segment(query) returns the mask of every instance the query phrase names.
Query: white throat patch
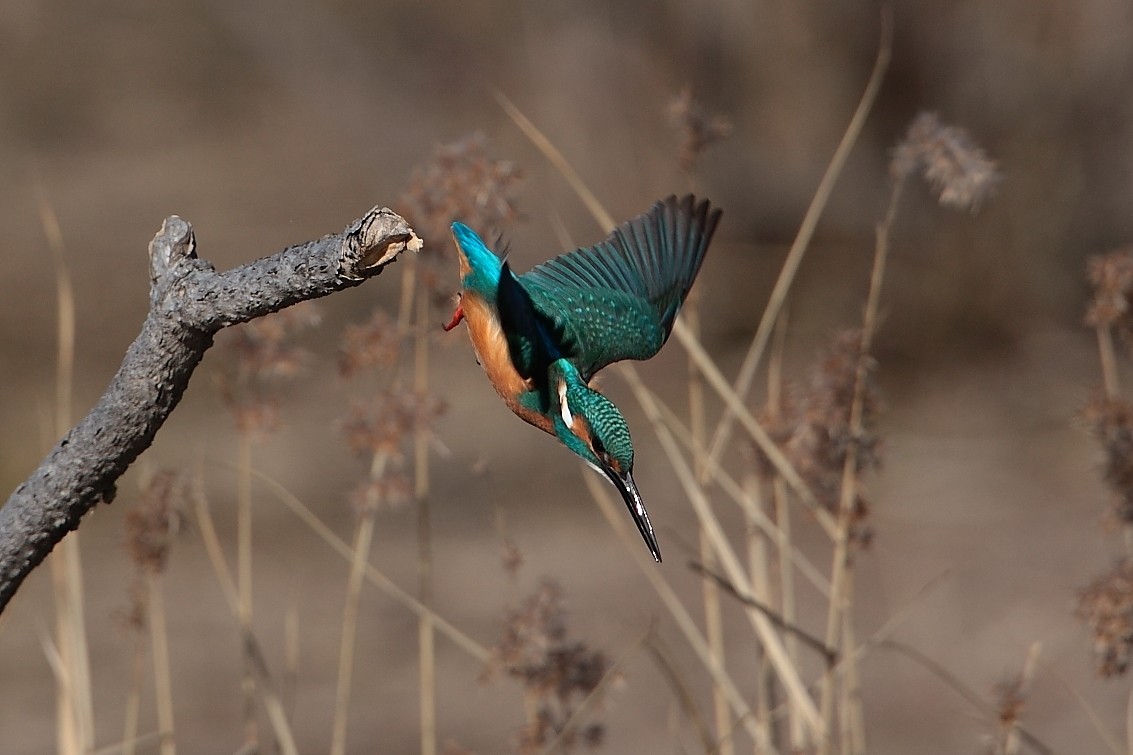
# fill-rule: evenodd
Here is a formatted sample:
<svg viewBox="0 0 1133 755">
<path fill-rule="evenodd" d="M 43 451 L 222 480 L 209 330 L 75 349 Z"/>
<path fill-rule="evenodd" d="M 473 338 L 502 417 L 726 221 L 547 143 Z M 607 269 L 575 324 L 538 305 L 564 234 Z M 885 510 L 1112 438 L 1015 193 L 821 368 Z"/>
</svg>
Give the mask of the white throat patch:
<svg viewBox="0 0 1133 755">
<path fill-rule="evenodd" d="M 558 392 L 561 417 L 568 428 L 573 428 L 574 418 L 570 410 L 566 396 L 567 392 L 567 386 L 565 382 L 560 381 L 558 387 Z"/>
</svg>

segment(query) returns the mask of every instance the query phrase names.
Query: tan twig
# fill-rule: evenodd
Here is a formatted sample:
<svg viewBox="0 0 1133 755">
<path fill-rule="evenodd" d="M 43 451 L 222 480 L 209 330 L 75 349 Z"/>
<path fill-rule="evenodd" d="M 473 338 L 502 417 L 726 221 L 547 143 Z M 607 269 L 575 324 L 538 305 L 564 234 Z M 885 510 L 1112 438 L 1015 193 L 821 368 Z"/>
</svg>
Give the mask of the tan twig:
<svg viewBox="0 0 1133 755">
<path fill-rule="evenodd" d="M 856 440 L 862 436 L 866 380 L 873 337 L 876 331 L 880 297 L 889 250 L 889 238 L 906 178 L 902 173 L 894 183 L 885 217 L 877 225 L 875 250 L 863 320 L 848 426 L 850 441 L 843 464 L 838 514 L 838 526 L 835 538 L 831 583 L 832 590 L 828 613 L 826 645 L 839 648 L 839 631 L 844 625 L 843 615 L 849 611 L 848 593 L 852 593 L 850 554 L 850 543 L 858 493 L 859 447 Z M 830 671 L 823 679 L 821 697 L 823 720 L 829 724 L 832 720 L 834 695 L 834 676 Z M 844 672 L 843 679 L 853 676 L 853 672 Z"/>
<path fill-rule="evenodd" d="M 601 697 L 602 694 L 612 681 L 618 678 L 622 668 L 641 648 L 653 634 L 654 630 L 652 625 L 626 648 L 609 667 L 595 686 L 579 703 L 574 709 L 569 717 L 563 723 L 557 735 L 542 751 L 542 755 L 552 755 L 563 747 L 566 737 L 577 729 L 577 725 Z"/>
<path fill-rule="evenodd" d="M 773 755 L 778 752 L 764 730 L 757 725 L 753 714 L 726 670 L 710 653 L 705 639 L 675 592 L 637 543 L 636 533 L 630 533 L 628 525 L 624 522 L 621 508 L 615 505 L 608 492 L 594 475 L 586 474 L 583 480 L 599 508 L 615 532 L 622 540 L 644 574 L 714 682 L 724 690 L 737 717 L 759 747 L 769 755 Z"/>
<path fill-rule="evenodd" d="M 683 713 L 693 723 L 705 752 L 710 752 L 714 746 L 714 740 L 683 673 L 677 665 L 672 653 L 659 633 L 653 632 L 647 641 L 646 646 L 658 669 L 669 684 Z"/>
<path fill-rule="evenodd" d="M 711 477 L 722 492 L 729 496 L 751 521 L 772 541 L 782 548 L 783 557 L 796 567 L 821 595 L 828 597 L 830 593 L 830 585 L 827 579 L 804 554 L 792 546 L 790 538 L 785 536 L 779 526 L 757 507 L 751 507 L 751 498 L 739 483 L 730 476 L 722 466 L 717 466 Z M 691 453 L 696 453 L 697 447 L 693 445 L 691 434 L 672 410 L 653 392 L 642 384 L 641 389 L 649 394 L 661 413 L 663 420 L 683 447 Z M 781 478 L 776 478 L 779 484 L 783 484 Z"/>
<path fill-rule="evenodd" d="M 256 676 L 256 687 L 262 700 L 280 750 L 285 755 L 297 755 L 296 744 L 281 703 L 273 685 L 260 646 L 253 632 L 240 628 L 244 647 L 244 654 Z M 238 586 L 229 569 L 222 550 L 201 484 L 201 477 L 199 472 L 192 487 L 192 496 L 196 513 L 197 526 L 215 574 L 232 615 L 240 622 L 242 607 Z"/>
<path fill-rule="evenodd" d="M 705 431 L 705 412 L 703 379 L 695 361 L 690 357 L 687 364 L 688 382 L 690 438 L 695 468 L 700 470 L 704 463 Z M 704 580 L 702 584 L 702 595 L 706 637 L 710 652 L 725 666 L 724 634 L 719 588 L 712 580 Z M 713 705 L 719 755 L 734 755 L 735 749 L 732 739 L 724 735 L 732 730 L 731 712 L 726 696 L 720 687 L 713 685 Z M 699 339 L 699 293 L 694 293 L 687 301 L 682 311 L 682 315 L 691 332 Z M 715 565 L 715 559 L 710 539 L 704 529 L 700 528 L 698 537 L 700 558 L 711 570 Z"/>
<path fill-rule="evenodd" d="M 356 525 L 341 628 L 339 658 L 331 742 L 329 752 L 333 755 L 342 755 L 345 751 L 352 678 L 355 654 L 355 640 L 363 580 L 369 560 L 375 524 L 376 501 L 365 501 Z M 386 454 L 379 453 L 373 457 L 370 473 L 372 479 L 380 479 L 384 473 L 388 458 Z"/>
<path fill-rule="evenodd" d="M 74 535 L 62 542 L 52 559 L 52 572 L 57 618 L 57 640 L 63 662 L 69 666 L 71 683 L 67 688 L 57 690 L 57 741 L 61 753 L 80 753 L 92 749 L 94 742 L 94 719 L 90 675 L 89 652 L 86 633 L 80 545 L 78 536 Z M 75 338 L 75 305 L 73 285 L 65 254 L 65 246 L 58 218 L 41 182 L 37 179 L 38 203 L 41 223 L 51 254 L 54 271 L 57 315 L 54 426 L 55 437 L 63 437 L 71 425 Z"/>
<path fill-rule="evenodd" d="M 1015 694 L 1021 701 L 1029 697 L 1034 680 L 1041 648 L 1041 643 L 1036 642 L 1031 645 L 1019 679 L 1018 688 Z M 1013 715 L 1005 723 L 1008 729 L 1004 738 L 1003 755 L 1017 755 L 1021 739 L 1021 715 Z"/>
<path fill-rule="evenodd" d="M 414 432 L 414 495 L 418 513 L 417 530 L 418 550 L 417 559 L 419 599 L 424 606 L 431 606 L 433 602 L 433 559 L 429 496 L 429 429 L 425 422 L 419 422 Z M 420 739 L 421 755 L 435 755 L 437 748 L 435 635 L 430 615 L 422 614 L 418 622 L 420 692 Z M 430 298 L 422 285 L 418 291 L 414 348 L 414 389 L 420 400 L 424 400 L 429 388 L 429 356 Z"/>
<path fill-rule="evenodd" d="M 252 439 L 247 432 L 239 434 L 238 445 L 236 516 L 237 520 L 237 581 L 240 610 L 238 616 L 243 633 L 251 632 L 253 616 L 253 568 L 252 545 L 253 532 L 251 471 L 252 465 Z M 254 748 L 259 742 L 258 725 L 255 708 L 255 674 L 250 659 L 245 658 L 241 684 L 244 731 L 244 744 Z"/>
<path fill-rule="evenodd" d="M 858 105 L 826 170 L 812 199 L 774 287 L 752 342 L 739 370 L 733 386 L 734 393 L 742 400 L 749 391 L 776 320 L 790 290 L 796 273 L 806 252 L 818 222 L 847 159 L 858 139 L 879 91 L 891 58 L 893 25 L 891 9 L 886 8 L 881 15 L 881 29 L 877 56 L 871 73 Z M 720 421 L 710 443 L 708 463 L 709 468 L 716 464 L 727 445 L 732 427 L 733 410 L 729 405 Z"/>
<path fill-rule="evenodd" d="M 160 750 L 161 755 L 175 755 L 176 751 L 171 671 L 166 614 L 165 609 L 162 582 L 159 574 L 150 574 L 146 578 L 149 596 L 149 609 L 148 614 L 152 644 L 155 702 L 159 731 L 161 735 Z"/>
<path fill-rule="evenodd" d="M 984 700 L 945 667 L 910 645 L 892 640 L 885 640 L 876 646 L 893 651 L 919 665 L 941 681 L 990 720 L 997 719 L 997 712 L 994 706 Z M 1054 751 L 1023 727 L 1019 727 L 1019 733 L 1023 740 L 1034 750 L 1045 755 L 1054 755 Z"/>
<path fill-rule="evenodd" d="M 611 231 L 616 225 L 613 217 L 609 214 L 566 159 L 553 143 L 520 111 L 518 107 L 499 90 L 493 88 L 493 95 L 508 116 L 540 150 L 556 168 L 576 193 L 604 231 Z"/>
<path fill-rule="evenodd" d="M 725 577 L 711 570 L 703 564 L 691 560 L 688 565 L 691 570 L 712 581 L 738 601 L 759 611 L 776 627 L 794 636 L 822 656 L 828 666 L 837 662 L 838 654 L 836 650 L 827 646 L 820 640 L 799 627 L 788 622 L 769 606 L 740 590 Z"/>
<path fill-rule="evenodd" d="M 1096 329 L 1103 380 L 1103 384 L 1107 398 L 1112 399 L 1118 398 L 1120 394 L 1120 385 L 1114 346 L 1112 331 L 1109 326 L 1098 325 Z"/>
<path fill-rule="evenodd" d="M 448 637 L 453 643 L 479 662 L 486 663 L 492 658 L 491 651 L 406 592 L 391 579 L 372 565 L 367 564 L 365 568 L 366 578 L 376 587 L 419 616 L 425 615 L 429 616 L 436 630 Z M 309 528 L 341 556 L 348 561 L 352 560 L 354 551 L 351 546 L 336 535 L 309 507 L 277 481 L 257 470 L 253 470 L 253 476 L 263 484 Z"/>
<path fill-rule="evenodd" d="M 731 582 L 744 592 L 751 594 L 750 584 L 701 487 L 696 483 L 693 473 L 682 455 L 670 431 L 662 420 L 658 409 L 648 392 L 639 390 L 642 384 L 635 370 L 629 365 L 622 365 L 622 372 L 629 383 L 651 423 L 673 468 L 703 527 L 709 534 L 720 563 Z M 820 736 L 821 724 L 818 711 L 800 679 L 798 669 L 791 665 L 787 658 L 780 639 L 768 619 L 758 611 L 748 609 L 746 613 L 788 695 L 792 696 L 813 735 Z"/>
<path fill-rule="evenodd" d="M 143 682 L 144 658 L 145 643 L 139 626 L 134 632 L 134 640 L 131 654 L 130 671 L 130 684 L 125 706 L 125 716 L 121 749 L 122 755 L 134 755 L 138 737 L 138 730 L 141 696 L 141 686 Z"/>
</svg>

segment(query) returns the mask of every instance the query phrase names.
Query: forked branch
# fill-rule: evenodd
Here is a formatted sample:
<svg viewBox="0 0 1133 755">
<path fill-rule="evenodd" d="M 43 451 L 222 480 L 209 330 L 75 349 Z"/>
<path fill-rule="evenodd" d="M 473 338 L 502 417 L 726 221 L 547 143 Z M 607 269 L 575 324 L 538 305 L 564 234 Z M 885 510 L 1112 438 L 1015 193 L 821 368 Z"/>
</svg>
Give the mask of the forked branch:
<svg viewBox="0 0 1133 755">
<path fill-rule="evenodd" d="M 95 407 L 57 444 L 28 479 L 16 488 L 0 512 L 0 613 L 5 608 L 23 580 L 70 531 L 78 527 L 82 517 L 100 502 L 114 499 L 117 480 L 149 444 L 182 397 L 191 376 L 220 329 L 354 286 L 378 274 L 404 250 L 417 251 L 422 243 L 404 219 L 386 208 L 375 207 L 340 233 L 302 244 L 220 274 L 197 254 L 191 224 L 174 215 L 166 219 L 150 246 L 150 309 L 138 336 L 128 349 L 120 367 Z"/>
</svg>

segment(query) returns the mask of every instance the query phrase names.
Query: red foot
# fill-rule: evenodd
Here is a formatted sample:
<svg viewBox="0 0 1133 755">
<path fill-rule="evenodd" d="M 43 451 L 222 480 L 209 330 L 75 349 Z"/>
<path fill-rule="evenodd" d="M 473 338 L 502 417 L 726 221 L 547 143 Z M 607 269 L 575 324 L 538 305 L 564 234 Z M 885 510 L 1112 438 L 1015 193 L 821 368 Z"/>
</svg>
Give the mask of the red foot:
<svg viewBox="0 0 1133 755">
<path fill-rule="evenodd" d="M 448 324 L 442 326 L 445 332 L 451 331 L 454 328 L 464 319 L 464 313 L 462 308 L 462 304 L 458 303 L 452 318 Z"/>
</svg>

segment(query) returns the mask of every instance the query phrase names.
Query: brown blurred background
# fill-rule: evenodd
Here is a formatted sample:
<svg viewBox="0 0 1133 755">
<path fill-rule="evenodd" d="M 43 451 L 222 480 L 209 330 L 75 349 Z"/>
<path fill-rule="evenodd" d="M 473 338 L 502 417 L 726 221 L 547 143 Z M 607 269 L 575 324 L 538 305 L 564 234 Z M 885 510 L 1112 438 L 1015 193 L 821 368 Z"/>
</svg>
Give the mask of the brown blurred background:
<svg viewBox="0 0 1133 755">
<path fill-rule="evenodd" d="M 0 488 L 14 489 L 52 443 L 56 309 L 53 269 L 37 207 L 42 196 L 58 214 L 77 302 L 75 413 L 85 412 L 101 392 L 143 319 L 147 303 L 146 245 L 169 213 L 193 222 L 201 255 L 223 269 L 341 228 L 374 204 L 393 205 L 436 146 L 479 130 L 496 156 L 517 162 L 526 176 L 518 200 L 525 219 L 507 233 L 520 270 L 558 252 L 558 222 L 581 244 L 603 235 L 569 187 L 498 107 L 491 89 L 501 89 L 551 138 L 617 219 L 688 187 L 665 108 L 684 87 L 733 124 L 732 137 L 703 154 L 695 187 L 726 211 L 699 284 L 706 346 L 731 376 L 750 339 L 787 248 L 862 91 L 877 51 L 880 9 L 870 2 L 603 2 L 595 0 L 461 3 L 178 0 L 170 3 L 7 0 L 0 10 Z M 857 630 L 864 639 L 944 569 L 944 581 L 920 600 L 894 636 L 926 653 L 987 699 L 1040 641 L 1043 663 L 1024 721 L 1056 752 L 1101 752 L 1102 744 L 1066 685 L 1078 690 L 1116 733 L 1124 722 L 1127 683 L 1094 677 L 1086 629 L 1073 618 L 1074 592 L 1120 554 L 1098 475 L 1098 451 L 1073 416 L 1099 380 L 1094 336 L 1083 325 L 1085 259 L 1133 239 L 1133 7 L 1113 0 L 925 2 L 896 2 L 893 59 L 878 102 L 837 186 L 791 296 L 787 370 L 796 376 L 835 330 L 860 322 L 877 220 L 886 202 L 888 154 L 918 110 L 966 128 L 1002 168 L 1004 182 L 976 216 L 941 209 L 921 182 L 907 192 L 895 232 L 877 351 L 886 403 L 883 469 L 869 481 L 875 544 L 858 559 Z M 433 492 L 437 610 L 481 642 L 495 643 L 511 593 L 502 568 L 497 509 L 525 557 L 520 592 L 552 575 L 566 591 L 571 633 L 618 658 L 654 619 L 707 702 L 707 682 L 642 575 L 592 504 L 571 456 L 507 414 L 474 362 L 462 330 L 437 339 L 431 382 L 449 410 L 438 422 Z M 299 606 L 301 656 L 294 727 L 303 752 L 327 747 L 346 565 L 266 493 L 256 503 L 256 627 L 274 664 L 280 661 L 284 609 Z M 347 538 L 354 518 L 345 497 L 362 472 L 335 429 L 346 408 L 333 362 L 341 327 L 397 300 L 398 270 L 321 303 L 324 322 L 306 341 L 318 360 L 285 394 L 282 429 L 255 454 L 256 467 L 289 487 Z M 167 578 L 178 742 L 185 752 L 233 752 L 240 744 L 239 639 L 198 537 L 191 531 L 175 545 Z M 415 617 L 371 588 L 363 598 L 350 734 L 351 752 L 414 752 L 417 746 Z M 861 664 L 871 753 L 977 752 L 992 726 L 938 679 L 901 657 L 878 650 Z M 119 740 L 131 645 L 114 614 L 126 605 L 130 566 L 121 546 L 124 512 L 137 502 L 138 467 L 124 477 L 117 502 L 87 517 L 82 539 L 99 745 Z M 48 569 L 30 577 L 0 623 L 0 752 L 35 753 L 54 749 L 54 684 L 41 644 L 53 625 Z M 231 546 L 233 426 L 212 385 L 224 355 L 208 354 L 182 403 L 139 465 L 191 468 L 202 459 L 215 514 Z M 522 719 L 521 697 L 509 683 L 479 684 L 480 666 L 439 638 L 439 733 L 483 754 L 502 751 Z M 636 475 L 667 553 L 664 569 L 698 612 L 698 579 L 684 571 L 681 541 L 695 542 L 695 518 L 629 390 L 613 375 L 602 384 L 627 413 L 638 448 Z M 606 752 L 683 752 L 668 731 L 672 696 L 646 655 L 635 653 L 605 707 Z M 414 514 L 409 508 L 380 518 L 373 562 L 409 589 L 415 584 Z M 685 407 L 685 356 L 672 344 L 642 374 L 671 405 Z M 729 668 L 747 683 L 753 648 L 733 607 Z M 825 619 L 817 602 L 801 620 L 820 634 Z M 145 703 L 142 731 L 152 730 L 152 703 Z M 722 503 L 725 521 L 738 526 L 738 513 Z"/>
</svg>

